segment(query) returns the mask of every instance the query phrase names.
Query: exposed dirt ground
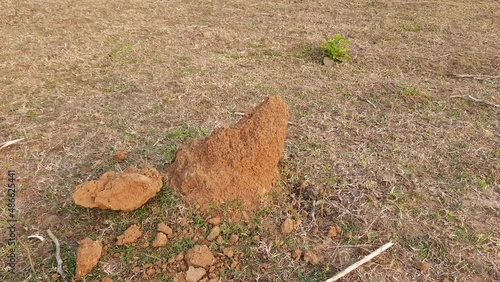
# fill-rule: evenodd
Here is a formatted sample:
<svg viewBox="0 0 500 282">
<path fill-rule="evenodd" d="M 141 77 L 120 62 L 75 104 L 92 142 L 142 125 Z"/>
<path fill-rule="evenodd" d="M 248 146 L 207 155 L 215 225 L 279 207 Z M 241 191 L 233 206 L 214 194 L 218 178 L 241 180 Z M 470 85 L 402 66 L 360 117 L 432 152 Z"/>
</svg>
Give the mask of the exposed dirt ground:
<svg viewBox="0 0 500 282">
<path fill-rule="evenodd" d="M 2 199 L 7 199 L 7 169 L 15 169 L 18 192 L 16 196 L 17 273 L 5 281 L 58 281 L 54 248 L 45 231 L 50 228 L 60 240 L 65 272 L 70 280 L 74 278 L 76 243 L 86 237 L 104 241 L 104 255 L 85 281 L 99 281 L 106 276 L 118 281 L 171 281 L 173 272 L 187 270 L 176 258 L 195 245 L 208 245 L 218 260 L 214 273 L 223 281 L 323 281 L 391 239 L 396 246 L 347 276 L 344 281 L 500 281 L 500 126 L 499 111 L 500 27 L 500 5 L 499 1 L 386 1 L 262 1 L 258 0 L 166 1 L 21 1 L 0 1 L 0 142 L 21 138 L 25 140 L 0 151 Z M 131 165 L 142 167 L 150 164 L 162 172 L 172 160 L 176 148 L 190 138 L 207 135 L 216 128 L 237 122 L 241 117 L 235 114 L 251 107 L 270 95 L 281 95 L 289 105 L 291 122 L 280 167 L 280 193 L 272 193 L 257 212 L 243 213 L 237 202 L 204 212 L 186 203 L 166 185 L 144 208 L 128 213 L 80 208 L 71 201 L 75 186 L 111 170 L 120 171 Z M 352 60 L 329 67 L 322 65 L 318 46 L 337 32 L 350 40 Z M 1 202 L 1 276 L 7 275 L 7 200 Z M 116 246 L 116 237 L 133 224 L 140 225 L 143 235 L 136 245 Z M 152 248 L 158 224 L 164 222 L 174 231 L 165 248 Z M 220 240 L 206 241 L 212 226 L 207 219 L 220 216 Z M 125 161 L 117 164 L 112 156 L 119 149 L 130 153 Z M 461 75 L 491 75 L 491 80 L 457 77 Z M 280 230 L 286 218 L 293 219 L 292 229 Z M 47 238 L 43 243 L 26 237 L 38 233 Z"/>
</svg>

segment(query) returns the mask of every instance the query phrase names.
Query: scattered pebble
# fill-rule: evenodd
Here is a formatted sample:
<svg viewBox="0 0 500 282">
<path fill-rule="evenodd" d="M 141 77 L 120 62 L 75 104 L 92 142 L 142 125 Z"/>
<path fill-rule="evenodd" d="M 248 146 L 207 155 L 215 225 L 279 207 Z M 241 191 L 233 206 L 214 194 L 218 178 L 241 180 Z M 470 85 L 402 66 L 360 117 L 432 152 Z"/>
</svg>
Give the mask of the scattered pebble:
<svg viewBox="0 0 500 282">
<path fill-rule="evenodd" d="M 114 153 L 113 158 L 116 162 L 120 163 L 128 159 L 128 153 L 126 151 L 122 150 L 119 150 Z"/>
<path fill-rule="evenodd" d="M 416 264 L 415 267 L 419 270 L 425 273 L 429 272 L 430 268 L 430 265 L 428 263 L 422 262 L 420 262 Z"/>
<path fill-rule="evenodd" d="M 203 268 L 194 268 L 193 266 L 189 266 L 189 267 L 186 273 L 186 281 L 189 282 L 197 282 L 206 274 L 206 270 Z"/>
<path fill-rule="evenodd" d="M 238 242 L 239 238 L 239 236 L 235 234 L 233 234 L 231 235 L 229 240 L 232 245 L 234 245 Z"/>
<path fill-rule="evenodd" d="M 168 238 L 172 237 L 173 233 L 173 231 L 169 226 L 164 223 L 160 223 L 159 225 L 158 223 L 157 231 L 164 233 Z"/>
<path fill-rule="evenodd" d="M 211 223 L 209 224 L 216 226 L 214 225 L 219 225 L 221 222 L 221 218 L 217 217 L 212 218 L 208 219 L 208 223 Z"/>
<path fill-rule="evenodd" d="M 228 248 L 224 248 L 223 251 L 224 255 L 228 257 L 228 258 L 232 258 L 234 254 L 234 248 L 230 247 L 226 247 Z"/>
<path fill-rule="evenodd" d="M 154 247 L 162 247 L 166 245 L 167 243 L 167 235 L 161 232 L 158 232 L 156 235 L 156 236 L 152 245 Z"/>
<path fill-rule="evenodd" d="M 142 232 L 140 230 L 139 226 L 135 225 L 130 226 L 123 234 L 117 237 L 117 245 L 122 245 L 130 243 L 134 243 L 142 234 Z"/>
<path fill-rule="evenodd" d="M 290 219 L 292 218 L 287 218 L 283 223 L 281 226 L 281 233 L 285 235 L 287 235 L 291 233 L 294 230 L 295 224 L 294 220 Z"/>
<path fill-rule="evenodd" d="M 298 260 L 300 259 L 302 255 L 302 251 L 300 249 L 296 249 L 292 251 L 291 255 L 294 260 Z"/>
<path fill-rule="evenodd" d="M 215 226 L 215 228 L 214 226 L 207 237 L 208 242 L 209 241 L 213 241 L 214 239 L 218 237 L 221 231 L 221 230 L 219 226 Z"/>
<path fill-rule="evenodd" d="M 313 265 L 315 265 L 319 264 L 322 260 L 322 258 L 312 251 L 306 251 L 304 254 L 303 258 L 305 262 L 307 262 Z"/>
</svg>

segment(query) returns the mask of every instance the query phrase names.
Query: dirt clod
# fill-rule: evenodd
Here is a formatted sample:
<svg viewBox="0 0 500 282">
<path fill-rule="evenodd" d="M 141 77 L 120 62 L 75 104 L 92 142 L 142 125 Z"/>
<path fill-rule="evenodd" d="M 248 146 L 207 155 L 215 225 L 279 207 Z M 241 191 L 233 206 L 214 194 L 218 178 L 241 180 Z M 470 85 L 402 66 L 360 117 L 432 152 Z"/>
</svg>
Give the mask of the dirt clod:
<svg viewBox="0 0 500 282">
<path fill-rule="evenodd" d="M 294 230 L 295 226 L 295 222 L 291 218 L 287 218 L 283 223 L 281 226 L 281 233 L 285 235 L 287 235 L 291 233 Z"/>
<path fill-rule="evenodd" d="M 157 231 L 164 233 L 168 238 L 172 237 L 173 233 L 173 231 L 169 226 L 164 223 L 159 223 L 158 226 Z"/>
<path fill-rule="evenodd" d="M 75 279 L 78 280 L 82 279 L 85 275 L 89 273 L 97 264 L 102 254 L 103 245 L 101 241 L 94 241 L 89 238 L 85 238 L 79 242 L 79 246 L 77 251 L 76 266 L 76 272 Z"/>
<path fill-rule="evenodd" d="M 302 255 L 302 251 L 300 249 L 296 249 L 292 251 L 291 254 L 291 255 L 294 260 L 298 260 L 300 259 Z"/>
<path fill-rule="evenodd" d="M 430 265 L 428 263 L 422 262 L 420 262 L 416 264 L 415 267 L 419 270 L 425 273 L 429 272 L 430 268 Z"/>
<path fill-rule="evenodd" d="M 304 261 L 309 263 L 313 265 L 317 265 L 317 264 L 321 263 L 322 259 L 321 257 L 312 251 L 309 251 L 305 252 L 303 257 Z"/>
<path fill-rule="evenodd" d="M 224 248 L 223 251 L 224 255 L 228 257 L 228 258 L 232 258 L 234 255 L 234 248 L 230 247 L 226 248 Z"/>
<path fill-rule="evenodd" d="M 221 231 L 220 227 L 218 226 L 216 226 L 212 228 L 208 236 L 207 235 L 207 240 L 209 241 L 213 241 L 214 239 L 218 237 Z"/>
<path fill-rule="evenodd" d="M 102 282 L 113 282 L 112 278 L 108 277 L 106 277 L 102 279 Z"/>
<path fill-rule="evenodd" d="M 192 266 L 190 266 L 187 271 L 186 274 L 186 281 L 189 282 L 198 282 L 206 274 L 206 270 L 203 268 L 195 268 Z"/>
<path fill-rule="evenodd" d="M 239 238 L 239 236 L 235 234 L 233 234 L 231 235 L 229 240 L 232 245 L 234 245 L 238 242 Z"/>
<path fill-rule="evenodd" d="M 124 161 L 128 158 L 128 153 L 124 150 L 118 150 L 113 154 L 113 158 L 116 162 L 120 163 Z"/>
<path fill-rule="evenodd" d="M 176 152 L 175 161 L 167 170 L 171 186 L 177 188 L 184 194 L 187 201 L 196 203 L 207 207 L 209 202 L 220 203 L 241 199 L 247 208 L 255 207 L 259 198 L 273 188 L 278 174 L 277 165 L 283 150 L 288 121 L 288 108 L 282 98 L 277 96 L 273 96 L 268 98 L 239 122 L 230 128 L 216 129 L 211 136 L 190 142 Z"/>
<path fill-rule="evenodd" d="M 150 199 L 155 196 L 162 186 L 162 179 L 158 171 L 152 167 L 147 167 L 139 171 L 135 167 L 131 167 L 122 173 L 116 173 L 112 171 L 107 172 L 101 176 L 98 180 L 94 180 L 81 184 L 77 186 L 73 196 L 75 204 L 90 208 L 96 208 L 129 211 L 134 210 L 140 207 Z"/>
<path fill-rule="evenodd" d="M 158 232 L 152 244 L 153 247 L 161 247 L 166 245 L 167 243 L 167 235 L 161 232 Z"/>
<path fill-rule="evenodd" d="M 212 218 L 208 219 L 208 223 L 211 223 L 209 224 L 216 226 L 214 225 L 219 225 L 221 222 L 222 221 L 221 218 L 217 217 Z"/>
<path fill-rule="evenodd" d="M 185 259 L 187 264 L 190 266 L 198 267 L 202 267 L 205 268 L 213 264 L 215 260 L 214 256 L 208 247 L 209 246 L 203 245 L 195 245 L 194 247 L 186 251 Z"/>
<path fill-rule="evenodd" d="M 327 236 L 330 238 L 334 238 L 338 236 L 340 234 L 341 230 L 340 226 L 331 226 L 329 229 Z"/>
<path fill-rule="evenodd" d="M 142 232 L 140 230 L 139 226 L 135 225 L 130 226 L 123 234 L 117 237 L 117 245 L 122 245 L 130 243 L 134 243 L 142 234 Z"/>
</svg>

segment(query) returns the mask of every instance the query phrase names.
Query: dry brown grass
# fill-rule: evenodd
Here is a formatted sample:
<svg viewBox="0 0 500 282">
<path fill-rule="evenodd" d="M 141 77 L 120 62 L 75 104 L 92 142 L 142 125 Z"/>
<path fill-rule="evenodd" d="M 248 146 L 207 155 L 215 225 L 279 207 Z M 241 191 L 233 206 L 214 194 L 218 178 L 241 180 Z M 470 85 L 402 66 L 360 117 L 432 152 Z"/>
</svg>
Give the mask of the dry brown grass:
<svg viewBox="0 0 500 282">
<path fill-rule="evenodd" d="M 76 241 L 88 236 L 109 241 L 132 223 L 142 223 L 143 229 L 152 231 L 157 222 L 165 220 L 180 232 L 179 218 L 190 219 L 189 240 L 207 231 L 203 221 L 209 214 L 200 213 L 166 192 L 138 212 L 121 214 L 75 208 L 70 198 L 76 184 L 96 177 L 105 170 L 125 168 L 113 162 L 111 153 L 118 148 L 132 151 L 127 163 L 139 166 L 150 164 L 162 170 L 171 150 L 183 140 L 168 134 L 174 130 L 191 137 L 188 128 L 210 131 L 239 119 L 231 112 L 244 110 L 268 95 L 282 95 L 290 105 L 292 121 L 298 125 L 290 128 L 281 170 L 283 191 L 272 195 L 274 200 L 243 227 L 253 236 L 241 236 L 241 270 L 225 269 L 223 281 L 318 281 L 340 270 L 390 239 L 397 243 L 391 250 L 348 276 L 344 281 L 499 281 L 500 273 L 499 113 L 498 108 L 453 96 L 472 95 L 499 105 L 499 79 L 484 81 L 454 77 L 454 74 L 500 75 L 500 52 L 498 44 L 500 8 L 498 1 L 261 1 L 84 1 L 2 1 L 0 7 L 0 142 L 22 138 L 27 140 L 0 151 L 2 188 L 6 182 L 6 169 L 14 168 L 18 176 L 18 238 L 30 247 L 35 269 L 31 281 L 54 281 L 57 276 L 50 243 L 27 242 L 26 235 L 43 232 L 50 227 L 61 240 L 66 270 L 72 270 Z M 118 261 L 107 255 L 88 281 L 111 275 L 118 281 L 140 281 L 142 276 L 131 274 L 131 268 L 159 256 L 169 256 L 189 244 L 179 236 L 175 250 L 115 250 L 124 254 Z M 319 64 L 317 46 L 336 32 L 351 40 L 351 61 L 328 68 Z M 326 256 L 322 264 L 315 267 L 291 260 L 289 249 L 314 249 Z M 287 238 L 280 235 L 277 228 L 288 215 L 304 221 L 300 228 Z M 29 261 L 24 248 L 18 248 L 18 281 L 28 278 Z M 343 228 L 340 239 L 327 239 L 328 226 L 336 224 Z M 2 234 L 1 271 L 5 275 L 5 240 Z M 425 273 L 415 266 L 427 262 L 431 269 Z M 2 203 L 2 218 L 7 214 Z"/>
</svg>

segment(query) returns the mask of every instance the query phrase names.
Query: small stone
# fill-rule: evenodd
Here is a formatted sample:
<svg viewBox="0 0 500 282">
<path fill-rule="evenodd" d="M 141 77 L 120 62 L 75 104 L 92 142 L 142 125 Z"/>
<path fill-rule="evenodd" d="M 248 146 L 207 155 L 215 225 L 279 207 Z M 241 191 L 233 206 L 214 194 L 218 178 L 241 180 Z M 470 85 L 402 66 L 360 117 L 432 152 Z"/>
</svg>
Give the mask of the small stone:
<svg viewBox="0 0 500 282">
<path fill-rule="evenodd" d="M 298 260 L 300 259 L 302 255 L 302 251 L 300 249 L 296 249 L 292 251 L 291 255 L 294 260 Z"/>
<path fill-rule="evenodd" d="M 234 254 L 234 249 L 231 247 L 227 247 L 229 248 L 224 248 L 223 251 L 224 255 L 225 255 L 230 258 L 232 258 Z"/>
<path fill-rule="evenodd" d="M 334 61 L 331 59 L 327 57 L 324 57 L 323 59 L 323 63 L 324 65 L 329 67 L 334 65 Z"/>
<path fill-rule="evenodd" d="M 234 260 L 232 260 L 230 267 L 232 269 L 236 269 L 236 268 L 238 265 L 238 261 Z"/>
<path fill-rule="evenodd" d="M 238 242 L 239 238 L 239 236 L 235 234 L 233 234 L 231 235 L 229 240 L 232 245 L 234 245 Z"/>
<path fill-rule="evenodd" d="M 117 245 L 122 245 L 130 243 L 134 243 L 142 234 L 142 232 L 140 230 L 139 226 L 135 225 L 130 226 L 123 234 L 117 237 Z"/>
<path fill-rule="evenodd" d="M 172 237 L 173 233 L 173 231 L 169 226 L 164 223 L 160 223 L 159 225 L 158 223 L 157 231 L 164 233 L 168 238 Z"/>
<path fill-rule="evenodd" d="M 150 276 L 154 275 L 156 272 L 157 271 L 153 268 L 149 268 L 146 272 L 147 275 Z"/>
<path fill-rule="evenodd" d="M 120 163 L 126 160 L 128 156 L 128 153 L 126 151 L 122 150 L 119 150 L 114 153 L 113 158 L 116 162 Z"/>
<path fill-rule="evenodd" d="M 141 271 L 140 267 L 136 266 L 132 269 L 132 272 L 135 274 L 137 274 Z"/>
<path fill-rule="evenodd" d="M 156 236 L 152 245 L 154 247 L 161 247 L 166 245 L 167 241 L 167 235 L 161 232 L 158 232 L 156 235 Z"/>
<path fill-rule="evenodd" d="M 313 252 L 311 251 L 306 251 L 303 258 L 305 262 L 309 262 L 310 264 L 315 265 L 319 264 L 321 262 L 322 258 Z"/>
<path fill-rule="evenodd" d="M 419 270 L 425 273 L 429 272 L 430 268 L 430 265 L 428 263 L 422 262 L 420 262 L 416 264 L 415 267 Z"/>
<path fill-rule="evenodd" d="M 190 266 L 186 273 L 186 281 L 189 282 L 197 282 L 206 274 L 206 270 L 203 268 L 195 268 L 192 266 Z"/>
<path fill-rule="evenodd" d="M 246 211 L 243 211 L 242 213 L 242 217 L 245 222 L 249 222 L 250 221 L 250 217 Z"/>
<path fill-rule="evenodd" d="M 218 245 L 222 245 L 224 242 L 224 238 L 223 240 L 222 236 L 218 236 L 216 242 Z"/>
<path fill-rule="evenodd" d="M 283 223 L 281 227 L 281 232 L 282 234 L 287 235 L 291 233 L 294 229 L 295 223 L 291 218 L 287 218 Z"/>
<path fill-rule="evenodd" d="M 78 280 L 82 279 L 85 275 L 89 273 L 97 264 L 102 254 L 102 250 L 103 246 L 101 241 L 94 241 L 89 238 L 85 238 L 79 242 L 79 246 L 77 251 L 76 262 L 76 272 L 75 279 Z"/>
<path fill-rule="evenodd" d="M 181 218 L 180 225 L 181 226 L 183 227 L 187 225 L 187 220 L 188 219 L 184 218 L 182 220 Z"/>
<path fill-rule="evenodd" d="M 173 278 L 173 282 L 185 282 L 186 280 L 186 274 L 183 272 L 178 272 L 178 274 L 177 272 Z"/>
<path fill-rule="evenodd" d="M 117 252 L 118 253 L 114 253 L 113 256 L 115 258 L 120 258 L 121 257 L 121 253 Z"/>
<path fill-rule="evenodd" d="M 184 255 L 182 252 L 180 253 L 175 257 L 175 261 L 179 262 L 183 260 L 184 260 Z"/>
<path fill-rule="evenodd" d="M 221 230 L 219 226 L 215 226 L 215 228 L 214 226 L 207 237 L 208 242 L 209 241 L 213 241 L 220 234 Z"/>
<path fill-rule="evenodd" d="M 113 282 L 113 281 L 110 277 L 106 277 L 102 279 L 102 282 Z"/>
<path fill-rule="evenodd" d="M 68 238 L 70 238 L 74 236 L 74 232 L 73 231 L 69 231 L 65 233 L 65 236 Z"/>
<path fill-rule="evenodd" d="M 208 220 L 208 224 L 209 222 L 210 224 L 216 226 L 214 225 L 219 225 L 222 221 L 221 222 L 221 218 L 217 217 L 213 217 L 215 218 L 211 218 Z"/>
<path fill-rule="evenodd" d="M 140 247 L 144 249 L 149 247 L 149 242 L 147 241 L 145 241 Z"/>
<path fill-rule="evenodd" d="M 198 267 L 202 267 L 205 268 L 212 265 L 214 263 L 215 259 L 214 255 L 212 253 L 208 247 L 209 246 L 203 245 L 195 245 L 194 247 L 186 251 L 185 259 L 187 264 L 190 266 Z"/>
<path fill-rule="evenodd" d="M 326 235 L 330 238 L 338 237 L 337 236 L 338 234 L 336 226 L 332 226 L 329 228 L 328 235 Z"/>
</svg>

